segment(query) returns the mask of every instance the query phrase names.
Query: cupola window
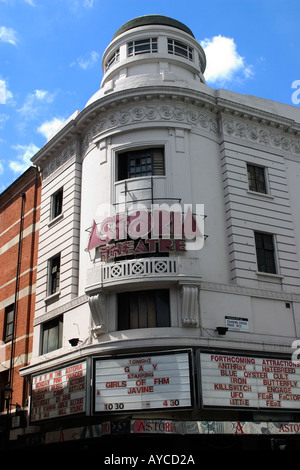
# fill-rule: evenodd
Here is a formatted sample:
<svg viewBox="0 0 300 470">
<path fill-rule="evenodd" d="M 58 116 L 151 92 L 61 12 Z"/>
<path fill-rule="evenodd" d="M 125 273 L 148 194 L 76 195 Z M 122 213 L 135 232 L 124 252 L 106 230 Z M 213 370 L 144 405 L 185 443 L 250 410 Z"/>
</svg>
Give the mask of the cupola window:
<svg viewBox="0 0 300 470">
<path fill-rule="evenodd" d="M 168 53 L 187 58 L 188 59 L 192 61 L 193 61 L 193 48 L 179 41 L 172 39 L 168 39 Z"/>
<path fill-rule="evenodd" d="M 119 62 L 120 58 L 120 54 L 119 49 L 116 49 L 108 58 L 108 59 L 105 64 L 105 69 L 106 71 L 118 62 Z"/>
<path fill-rule="evenodd" d="M 128 57 L 140 54 L 149 53 L 153 53 L 158 51 L 157 40 L 157 38 L 146 38 L 148 39 L 137 40 L 128 42 L 127 47 L 128 53 Z"/>
</svg>

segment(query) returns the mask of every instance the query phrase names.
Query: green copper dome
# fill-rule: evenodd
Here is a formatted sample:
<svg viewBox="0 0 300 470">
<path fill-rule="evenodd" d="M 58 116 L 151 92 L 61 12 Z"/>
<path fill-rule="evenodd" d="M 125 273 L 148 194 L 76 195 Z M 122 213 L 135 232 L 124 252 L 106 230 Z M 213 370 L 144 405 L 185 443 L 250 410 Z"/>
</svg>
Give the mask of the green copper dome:
<svg viewBox="0 0 300 470">
<path fill-rule="evenodd" d="M 163 25 L 173 27 L 182 30 L 190 35 L 194 38 L 192 31 L 186 26 L 182 23 L 174 19 L 165 16 L 159 15 L 147 15 L 135 18 L 129 21 L 119 28 L 115 34 L 114 33 L 113 39 L 125 32 L 134 28 L 142 26 L 151 25 Z"/>
</svg>

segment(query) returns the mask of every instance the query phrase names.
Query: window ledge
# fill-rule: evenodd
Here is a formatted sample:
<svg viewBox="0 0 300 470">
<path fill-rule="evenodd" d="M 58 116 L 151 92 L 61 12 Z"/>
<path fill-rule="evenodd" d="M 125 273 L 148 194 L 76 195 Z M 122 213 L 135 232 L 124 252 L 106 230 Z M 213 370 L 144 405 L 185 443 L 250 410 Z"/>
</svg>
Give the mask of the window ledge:
<svg viewBox="0 0 300 470">
<path fill-rule="evenodd" d="M 54 219 L 50 220 L 48 224 L 48 228 L 50 228 L 64 218 L 64 214 L 62 213 L 60 214 L 56 217 Z"/>
<path fill-rule="evenodd" d="M 284 277 L 283 275 L 271 273 L 264 272 L 258 271 L 256 271 L 256 274 L 259 276 L 263 276 L 276 279 L 283 279 Z"/>
<path fill-rule="evenodd" d="M 44 298 L 44 302 L 47 303 L 52 302 L 50 301 L 55 301 L 57 297 L 58 299 L 59 295 L 60 297 L 61 291 L 59 290 L 53 294 L 50 295 Z"/>
<path fill-rule="evenodd" d="M 258 192 L 250 190 L 247 190 L 247 193 L 250 195 L 259 196 L 257 197 L 262 196 L 264 198 L 270 199 L 274 199 L 274 196 L 270 195 L 272 194 Z"/>
</svg>

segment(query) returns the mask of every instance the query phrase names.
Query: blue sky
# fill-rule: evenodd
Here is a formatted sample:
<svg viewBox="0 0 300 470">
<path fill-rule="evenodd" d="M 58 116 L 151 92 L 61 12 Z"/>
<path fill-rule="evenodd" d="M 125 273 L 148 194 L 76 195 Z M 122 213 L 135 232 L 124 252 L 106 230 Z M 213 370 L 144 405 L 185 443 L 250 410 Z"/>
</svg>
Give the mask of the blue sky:
<svg viewBox="0 0 300 470">
<path fill-rule="evenodd" d="M 55 128 L 77 110 L 82 110 L 91 96 L 99 89 L 102 77 L 101 60 L 103 52 L 120 26 L 134 17 L 149 14 L 161 14 L 175 18 L 188 26 L 205 49 L 208 63 L 205 75 L 208 85 L 214 88 L 224 88 L 243 94 L 249 94 L 284 103 L 297 107 L 300 115 L 300 103 L 292 102 L 293 84 L 300 89 L 300 0 L 294 0 L 153 0 L 146 2 L 139 0 L 0 0 L 0 193 L 27 169 L 31 156 L 43 146 Z"/>
</svg>

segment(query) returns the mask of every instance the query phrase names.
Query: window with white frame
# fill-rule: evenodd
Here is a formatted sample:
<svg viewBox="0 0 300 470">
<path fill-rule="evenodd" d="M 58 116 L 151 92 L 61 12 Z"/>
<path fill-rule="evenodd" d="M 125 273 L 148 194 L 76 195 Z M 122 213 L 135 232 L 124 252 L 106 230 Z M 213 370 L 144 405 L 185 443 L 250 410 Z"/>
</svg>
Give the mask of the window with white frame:
<svg viewBox="0 0 300 470">
<path fill-rule="evenodd" d="M 63 320 L 63 316 L 61 315 L 49 321 L 44 323 L 42 326 L 41 349 L 41 354 L 45 354 L 60 348 L 62 347 Z"/>
<path fill-rule="evenodd" d="M 48 295 L 52 295 L 58 292 L 59 291 L 60 273 L 60 254 L 49 260 L 49 269 L 48 290 Z"/>
<path fill-rule="evenodd" d="M 120 59 L 120 53 L 119 49 L 117 49 L 109 56 L 105 64 L 105 70 L 107 70 L 117 63 Z"/>
<path fill-rule="evenodd" d="M 157 38 L 145 38 L 147 39 L 136 40 L 128 42 L 127 47 L 127 51 L 128 57 L 140 54 L 151 53 L 157 52 L 158 50 L 157 42 Z"/>
<path fill-rule="evenodd" d="M 182 42 L 174 39 L 168 39 L 168 53 L 187 58 L 191 61 L 193 61 L 193 48 Z"/>
<path fill-rule="evenodd" d="M 266 178 L 265 169 L 264 167 L 252 164 L 247 164 L 247 168 L 248 180 L 249 190 L 252 191 L 266 194 L 267 192 Z"/>
<path fill-rule="evenodd" d="M 255 241 L 257 260 L 258 271 L 261 272 L 273 274 L 276 274 L 277 271 L 276 266 L 275 250 L 274 241 L 274 236 L 271 234 L 259 232 L 254 232 L 255 237 Z"/>
<path fill-rule="evenodd" d="M 60 188 L 59 190 L 54 193 L 51 197 L 51 219 L 55 219 L 57 217 L 61 214 L 62 214 L 63 202 L 63 188 Z"/>
<path fill-rule="evenodd" d="M 15 308 L 14 304 L 8 305 L 10 306 L 5 307 L 5 317 L 4 336 L 4 341 L 6 342 L 12 340 L 12 336 L 14 321 L 14 308 Z"/>
<path fill-rule="evenodd" d="M 164 148 L 149 148 L 145 149 L 134 150 L 120 153 L 117 156 L 117 179 L 118 181 L 131 178 L 135 178 L 145 176 L 161 176 L 165 174 L 164 157 Z"/>
</svg>

